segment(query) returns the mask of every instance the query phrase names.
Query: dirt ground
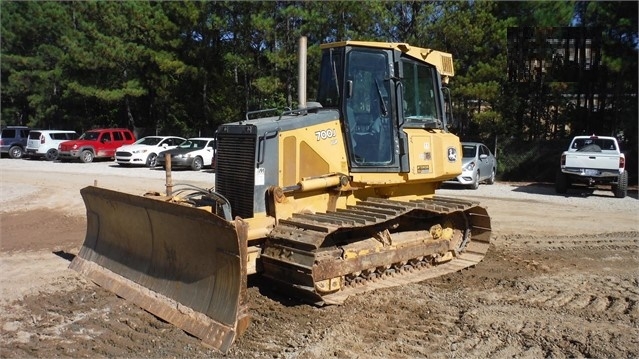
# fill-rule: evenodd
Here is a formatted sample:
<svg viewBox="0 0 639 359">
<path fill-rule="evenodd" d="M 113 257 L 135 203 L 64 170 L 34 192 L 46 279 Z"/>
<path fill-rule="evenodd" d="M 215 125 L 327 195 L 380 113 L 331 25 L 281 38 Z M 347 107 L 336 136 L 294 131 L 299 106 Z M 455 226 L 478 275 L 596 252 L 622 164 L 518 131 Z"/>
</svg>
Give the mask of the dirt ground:
<svg viewBox="0 0 639 359">
<path fill-rule="evenodd" d="M 256 277 L 249 280 L 252 323 L 247 331 L 224 356 L 184 332 L 93 284 L 67 267 L 83 242 L 86 222 L 79 189 L 98 180 L 103 187 L 140 194 L 149 189 L 161 190 L 165 180 L 161 171 L 132 168 L 122 169 L 109 163 L 69 164 L 22 160 L 1 159 L 0 228 L 0 358 L 98 357 L 155 358 L 468 358 L 540 358 L 634 358 L 639 357 L 639 205 L 636 189 L 623 199 L 614 198 L 609 190 L 572 189 L 566 196 L 557 196 L 548 184 L 500 183 L 480 186 L 476 191 L 444 186 L 437 194 L 479 200 L 492 216 L 492 245 L 484 260 L 470 269 L 414 284 L 368 292 L 348 299 L 344 305 L 319 308 L 296 302 Z M 211 186 L 214 173 L 175 173 L 175 180 Z"/>
</svg>

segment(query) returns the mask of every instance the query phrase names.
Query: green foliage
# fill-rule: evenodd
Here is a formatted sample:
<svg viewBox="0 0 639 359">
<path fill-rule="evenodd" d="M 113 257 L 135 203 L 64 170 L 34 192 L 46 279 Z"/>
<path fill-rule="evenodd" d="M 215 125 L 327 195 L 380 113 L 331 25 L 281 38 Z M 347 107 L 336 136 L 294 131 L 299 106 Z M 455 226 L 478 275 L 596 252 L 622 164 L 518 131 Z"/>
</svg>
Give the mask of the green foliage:
<svg viewBox="0 0 639 359">
<path fill-rule="evenodd" d="M 626 144 L 637 147 L 637 2 L 557 1 L 512 2 L 492 1 L 410 1 L 392 2 L 375 0 L 364 2 L 345 1 L 285 2 L 164 2 L 130 1 L 35 2 L 1 1 L 1 124 L 27 124 L 35 127 L 83 129 L 99 126 L 126 126 L 150 133 L 185 135 L 212 135 L 219 124 L 242 119 L 247 111 L 276 107 L 280 109 L 297 106 L 297 57 L 299 36 L 308 37 L 308 100 L 315 99 L 321 42 L 350 40 L 402 42 L 453 53 L 456 76 L 451 81 L 455 117 L 462 124 L 457 133 L 465 138 L 513 138 L 523 140 L 564 138 L 581 129 L 624 134 Z M 538 28 L 577 26 L 601 29 L 601 76 L 583 83 L 553 82 L 522 84 L 507 81 L 507 29 L 527 26 Z M 566 100 L 566 92 L 580 97 L 582 104 Z M 596 105 L 583 106 L 587 98 L 602 98 Z"/>
</svg>

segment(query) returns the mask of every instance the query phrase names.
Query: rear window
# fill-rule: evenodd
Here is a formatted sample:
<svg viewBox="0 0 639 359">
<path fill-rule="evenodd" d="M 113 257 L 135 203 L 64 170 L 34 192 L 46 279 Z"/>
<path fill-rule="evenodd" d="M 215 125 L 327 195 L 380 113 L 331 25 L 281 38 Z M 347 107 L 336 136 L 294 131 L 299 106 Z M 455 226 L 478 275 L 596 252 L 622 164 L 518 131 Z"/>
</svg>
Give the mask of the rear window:
<svg viewBox="0 0 639 359">
<path fill-rule="evenodd" d="M 72 140 L 77 139 L 78 135 L 75 133 L 65 133 L 59 132 L 61 133 L 51 133 L 50 136 L 53 140 Z"/>
<path fill-rule="evenodd" d="M 14 129 L 3 129 L 1 135 L 4 138 L 15 138 L 16 136 L 16 130 Z"/>
<path fill-rule="evenodd" d="M 32 140 L 38 140 L 40 137 L 41 133 L 38 131 L 31 131 L 28 138 Z"/>
<path fill-rule="evenodd" d="M 585 152 L 598 152 L 602 150 L 612 150 L 616 152 L 617 148 L 614 141 L 610 139 L 588 138 L 583 138 L 581 139 L 575 139 L 571 147 L 574 150 Z"/>
</svg>

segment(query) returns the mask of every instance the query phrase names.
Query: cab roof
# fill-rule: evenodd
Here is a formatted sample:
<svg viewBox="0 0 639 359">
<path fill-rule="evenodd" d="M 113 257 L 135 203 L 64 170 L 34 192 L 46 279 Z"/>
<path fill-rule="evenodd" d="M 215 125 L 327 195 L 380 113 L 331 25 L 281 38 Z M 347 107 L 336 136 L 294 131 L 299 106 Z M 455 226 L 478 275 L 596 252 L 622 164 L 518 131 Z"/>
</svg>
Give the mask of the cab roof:
<svg viewBox="0 0 639 359">
<path fill-rule="evenodd" d="M 338 48 L 348 46 L 375 48 L 397 50 L 417 60 L 425 62 L 435 66 L 443 77 L 450 77 L 454 76 L 454 71 L 452 54 L 436 50 L 412 46 L 406 43 L 371 42 L 365 41 L 350 41 L 346 41 L 322 44 L 320 46 L 321 49 L 330 48 Z"/>
</svg>

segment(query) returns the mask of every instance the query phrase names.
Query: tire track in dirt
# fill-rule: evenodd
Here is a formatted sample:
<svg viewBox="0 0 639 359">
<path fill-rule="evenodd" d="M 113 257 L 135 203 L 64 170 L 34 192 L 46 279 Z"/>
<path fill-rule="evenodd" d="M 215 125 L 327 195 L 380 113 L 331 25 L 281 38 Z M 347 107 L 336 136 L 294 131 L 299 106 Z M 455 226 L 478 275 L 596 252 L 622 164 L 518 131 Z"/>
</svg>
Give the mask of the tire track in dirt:
<svg viewBox="0 0 639 359">
<path fill-rule="evenodd" d="M 494 246 L 522 249 L 520 248 L 530 249 L 537 248 L 554 249 L 587 248 L 592 249 L 604 247 L 616 248 L 620 250 L 637 250 L 639 247 L 639 233 L 635 232 L 619 232 L 617 233 L 608 233 L 594 234 L 587 236 L 580 235 L 576 236 L 546 237 L 538 237 L 522 235 L 510 235 L 497 237 L 493 242 Z"/>
</svg>

